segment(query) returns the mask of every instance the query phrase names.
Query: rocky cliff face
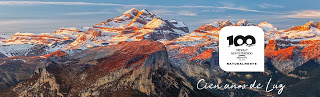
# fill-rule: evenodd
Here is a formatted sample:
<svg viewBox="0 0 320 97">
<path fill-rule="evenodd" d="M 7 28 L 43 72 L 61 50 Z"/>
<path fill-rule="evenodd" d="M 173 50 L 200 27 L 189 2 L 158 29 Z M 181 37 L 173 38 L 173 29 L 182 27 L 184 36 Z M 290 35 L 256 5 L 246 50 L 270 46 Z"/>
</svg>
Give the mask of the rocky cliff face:
<svg viewBox="0 0 320 97">
<path fill-rule="evenodd" d="M 7 95 L 32 96 L 103 96 L 120 95 L 118 91 L 131 91 L 126 93 L 142 94 L 152 96 L 159 96 L 163 97 L 172 96 L 188 96 L 195 95 L 196 92 L 190 82 L 172 68 L 168 59 L 165 46 L 158 42 L 151 42 L 147 40 L 145 41 L 124 43 L 114 46 L 98 47 L 87 50 L 81 53 L 76 53 L 68 56 L 57 58 L 59 57 L 52 57 L 46 60 L 45 64 L 41 68 L 37 69 L 35 74 L 30 78 L 11 88 L 2 94 Z"/>
<path fill-rule="evenodd" d="M 34 72 L 35 68 L 40 67 L 41 61 L 45 60 L 45 58 L 37 57 L 11 57 L 9 58 L 1 58 L 0 61 L 0 91 L 1 91 L 10 87 L 11 86 L 16 85 L 16 84 L 29 78 Z"/>
<path fill-rule="evenodd" d="M 40 67 L 46 59 L 46 58 L 53 57 L 59 57 L 64 56 L 67 54 L 61 51 L 57 51 L 46 55 L 40 56 L 24 57 L 26 56 L 16 56 L 10 57 L 0 58 L 0 75 L 1 73 L 0 80 L 0 91 L 4 90 L 21 82 L 27 79 L 34 73 L 35 69 Z"/>
</svg>

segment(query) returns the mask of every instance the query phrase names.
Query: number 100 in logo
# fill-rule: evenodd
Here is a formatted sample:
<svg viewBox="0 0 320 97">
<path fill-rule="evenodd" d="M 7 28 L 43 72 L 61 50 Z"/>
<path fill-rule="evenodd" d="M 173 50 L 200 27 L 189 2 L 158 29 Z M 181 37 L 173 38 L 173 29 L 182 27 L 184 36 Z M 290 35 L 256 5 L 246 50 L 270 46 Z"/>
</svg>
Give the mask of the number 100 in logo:
<svg viewBox="0 0 320 97">
<path fill-rule="evenodd" d="M 233 35 L 230 36 L 229 37 L 228 35 L 227 40 L 229 40 L 229 46 L 233 45 L 236 46 L 242 46 L 244 44 L 249 47 L 254 45 L 255 43 L 256 45 L 256 41 L 254 37 L 250 35 L 245 36 L 239 35 L 238 35 L 234 38 L 233 39 Z M 240 40 L 240 44 L 239 42 Z"/>
</svg>

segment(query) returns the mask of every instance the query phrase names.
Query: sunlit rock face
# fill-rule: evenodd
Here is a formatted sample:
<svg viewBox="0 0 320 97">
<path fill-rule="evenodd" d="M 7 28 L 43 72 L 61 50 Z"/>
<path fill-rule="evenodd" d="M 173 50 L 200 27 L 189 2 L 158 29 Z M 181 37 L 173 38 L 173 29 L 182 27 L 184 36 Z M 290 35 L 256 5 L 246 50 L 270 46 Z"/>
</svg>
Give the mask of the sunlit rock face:
<svg viewBox="0 0 320 97">
<path fill-rule="evenodd" d="M 185 35 L 189 33 L 188 27 L 183 23 L 179 21 L 175 20 L 167 20 L 163 19 L 156 15 L 144 9 L 140 11 L 134 8 L 127 11 L 122 15 L 118 17 L 113 18 L 95 25 L 87 30 L 84 34 L 80 35 L 74 42 L 67 46 L 62 49 L 66 49 L 64 50 L 80 49 L 84 50 L 85 49 L 97 46 L 110 45 L 115 45 L 122 42 L 136 41 L 147 40 L 169 41 L 174 39 Z"/>
<path fill-rule="evenodd" d="M 319 42 L 319 35 L 320 30 L 318 28 L 318 22 L 315 22 L 311 21 L 301 26 L 295 26 L 289 29 L 285 30 L 281 30 L 273 31 L 275 30 L 270 30 L 266 33 L 265 34 L 266 45 L 265 50 L 265 57 L 267 58 L 271 58 L 271 61 L 274 66 L 281 72 L 285 74 L 286 74 L 292 71 L 297 67 L 298 67 L 307 62 L 310 60 L 318 60 L 319 52 L 316 47 Z M 271 25 L 270 28 L 272 28 Z"/>
<path fill-rule="evenodd" d="M 18 32 L 11 37 L 8 37 L 4 35 L 0 35 L 0 45 L 5 45 L 6 47 L 2 46 L 0 49 L 1 54 L 7 57 L 16 56 L 25 56 L 29 51 L 33 51 L 32 48 L 40 48 L 33 45 L 40 45 L 43 49 L 41 54 L 30 54 L 27 56 L 37 56 L 51 53 L 57 51 L 64 51 L 69 54 L 84 50 L 92 47 L 110 45 L 115 45 L 122 42 L 149 40 L 169 41 L 174 39 L 185 35 L 189 33 L 188 27 L 183 23 L 174 19 L 170 20 L 163 19 L 156 15 L 144 9 L 140 11 L 134 8 L 123 13 L 122 15 L 94 25 L 91 27 L 73 28 L 75 27 L 67 28 L 61 28 L 57 30 L 52 33 L 41 33 L 39 34 Z M 12 50 L 9 48 L 20 48 L 19 51 L 25 51 L 21 54 L 12 54 L 16 50 Z M 54 44 L 61 44 L 58 46 Z"/>
<path fill-rule="evenodd" d="M 311 21 L 301 26 L 294 26 L 286 30 L 287 31 L 307 31 L 313 29 L 311 28 L 316 28 L 317 30 L 319 23 L 317 22 Z"/>
</svg>

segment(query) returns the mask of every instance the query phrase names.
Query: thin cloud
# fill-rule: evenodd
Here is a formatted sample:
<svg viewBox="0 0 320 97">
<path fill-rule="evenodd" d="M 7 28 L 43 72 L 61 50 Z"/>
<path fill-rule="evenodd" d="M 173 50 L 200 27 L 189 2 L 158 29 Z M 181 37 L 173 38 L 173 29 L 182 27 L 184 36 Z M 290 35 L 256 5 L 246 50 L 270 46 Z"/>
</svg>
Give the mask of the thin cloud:
<svg viewBox="0 0 320 97">
<path fill-rule="evenodd" d="M 270 13 L 272 12 L 261 11 L 259 10 L 249 9 L 242 7 L 234 7 L 233 4 L 229 4 L 231 5 L 219 7 L 211 6 L 182 6 L 179 8 L 213 8 L 222 9 L 237 10 L 243 11 L 254 12 L 259 12 Z"/>
<path fill-rule="evenodd" d="M 215 8 L 225 9 L 238 10 L 242 11 L 255 12 L 264 12 L 266 11 L 262 11 L 249 9 L 238 7 L 239 8 L 235 7 L 217 7 Z"/>
<path fill-rule="evenodd" d="M 84 19 L 68 18 L 64 18 L 62 19 L 16 19 L 4 20 L 0 20 L 0 26 L 2 27 L 0 31 L 0 33 L 4 33 L 10 36 L 14 34 L 16 32 L 22 32 L 41 33 L 51 33 L 58 29 L 62 27 L 82 27 L 91 26 L 101 20 L 96 18 Z M 48 25 L 49 24 L 51 25 Z"/>
<path fill-rule="evenodd" d="M 154 13 L 161 16 L 164 15 L 164 16 L 169 15 L 173 15 L 188 16 L 197 16 L 197 13 L 187 10 L 173 11 L 166 9 L 158 9 L 156 10 L 152 10 L 152 13 Z"/>
<path fill-rule="evenodd" d="M 261 8 L 284 8 L 285 6 L 273 4 L 264 3 L 264 4 L 257 5 Z"/>
<path fill-rule="evenodd" d="M 179 15 L 188 16 L 197 16 L 197 13 L 186 10 L 183 10 L 178 12 Z"/>
<path fill-rule="evenodd" d="M 294 14 L 290 14 L 288 15 L 283 17 L 296 18 L 320 18 L 320 11 L 316 10 L 304 10 L 302 11 L 296 11 L 292 13 Z"/>
<path fill-rule="evenodd" d="M 101 14 L 111 14 L 111 12 L 73 12 L 69 13 L 63 13 L 61 14 L 68 15 L 88 15 Z"/>
<path fill-rule="evenodd" d="M 126 5 L 122 4 L 106 3 L 95 3 L 79 2 L 51 2 L 35 1 L 0 1 L 0 5 L 95 5 L 110 6 L 147 6 L 145 5 Z"/>
<path fill-rule="evenodd" d="M 223 6 L 219 7 L 217 7 L 215 8 L 222 9 L 236 10 L 241 11 L 251 12 L 264 13 L 276 13 L 274 12 L 270 12 L 258 10 L 246 8 L 245 6 L 240 6 L 232 2 L 219 2 L 219 4 Z"/>
<path fill-rule="evenodd" d="M 152 10 L 152 13 L 154 13 L 158 15 L 176 15 L 173 13 L 175 12 L 170 10 L 164 9 L 159 9 L 155 10 Z"/>
<path fill-rule="evenodd" d="M 213 6 L 181 6 L 181 8 L 216 8 Z"/>
<path fill-rule="evenodd" d="M 0 20 L 0 26 L 5 25 L 10 25 L 25 24 L 30 23 L 37 24 L 46 23 L 50 23 L 57 22 L 55 20 L 41 19 L 21 19 L 19 20 Z"/>
</svg>

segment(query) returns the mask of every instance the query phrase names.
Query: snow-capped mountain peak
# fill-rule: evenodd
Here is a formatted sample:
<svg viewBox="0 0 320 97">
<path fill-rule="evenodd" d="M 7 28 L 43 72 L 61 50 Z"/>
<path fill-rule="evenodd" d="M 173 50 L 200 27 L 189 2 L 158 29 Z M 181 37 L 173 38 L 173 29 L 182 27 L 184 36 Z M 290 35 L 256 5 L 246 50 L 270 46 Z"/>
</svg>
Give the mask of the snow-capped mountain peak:
<svg viewBox="0 0 320 97">
<path fill-rule="evenodd" d="M 136 27 L 140 29 L 141 28 L 149 22 L 152 21 L 155 16 L 156 15 L 149 13 L 146 9 L 142 9 L 144 10 L 139 11 L 135 18 L 128 24 L 128 27 Z"/>
<path fill-rule="evenodd" d="M 213 22 L 209 24 L 206 25 L 210 25 L 216 28 L 219 28 L 222 22 L 223 21 L 217 21 Z"/>
<path fill-rule="evenodd" d="M 247 20 L 242 20 L 238 21 L 235 25 L 236 26 L 255 26 L 255 25 L 251 23 Z"/>
<path fill-rule="evenodd" d="M 221 21 L 216 21 L 212 23 L 208 24 L 207 23 L 208 27 L 211 26 L 212 28 L 212 26 L 216 28 L 217 30 L 221 30 L 223 27 L 228 26 L 233 26 L 233 23 L 231 21 L 227 20 L 223 22 Z"/>
<path fill-rule="evenodd" d="M 318 22 L 311 21 L 301 26 L 301 28 L 304 32 L 306 30 L 310 30 L 312 28 L 318 28 Z"/>
<path fill-rule="evenodd" d="M 138 13 L 144 13 L 152 15 L 153 14 L 149 13 L 149 10 L 148 12 L 145 8 Z"/>
<path fill-rule="evenodd" d="M 261 30 L 262 28 L 264 32 L 273 31 L 279 30 L 276 28 L 271 24 L 265 21 L 263 22 L 259 23 L 261 24 L 256 25 L 261 28 Z"/>
<path fill-rule="evenodd" d="M 307 26 L 318 27 L 318 22 L 311 21 L 305 24 Z"/>
<path fill-rule="evenodd" d="M 135 16 L 139 13 L 138 9 L 134 8 L 133 8 L 129 10 L 125 12 L 124 12 L 122 16 L 130 17 L 131 16 Z"/>
<path fill-rule="evenodd" d="M 96 46 L 107 45 L 112 45 L 128 41 L 138 41 L 146 39 L 157 40 L 170 40 L 186 35 L 189 31 L 188 27 L 183 23 L 179 21 L 175 20 L 166 20 L 159 17 L 145 9 L 140 11 L 134 8 L 125 12 L 122 16 L 111 19 L 105 22 L 102 22 L 93 26 L 93 28 L 88 29 L 85 33 L 78 37 L 74 42 L 70 44 L 66 47 L 64 47 L 65 50 L 80 49 L 85 49 Z"/>
</svg>

